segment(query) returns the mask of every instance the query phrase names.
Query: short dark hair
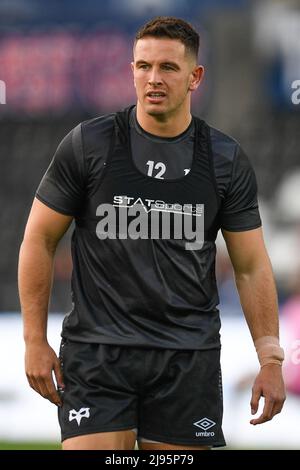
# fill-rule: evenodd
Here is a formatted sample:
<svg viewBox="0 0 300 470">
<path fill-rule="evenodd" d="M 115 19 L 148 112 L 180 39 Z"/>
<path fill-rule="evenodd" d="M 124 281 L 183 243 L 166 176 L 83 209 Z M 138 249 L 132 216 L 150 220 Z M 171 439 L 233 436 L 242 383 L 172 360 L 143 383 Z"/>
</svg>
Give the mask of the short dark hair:
<svg viewBox="0 0 300 470">
<path fill-rule="evenodd" d="M 160 38 L 167 37 L 167 38 L 176 39 L 182 42 L 185 46 L 186 50 L 192 54 L 197 60 L 200 40 L 199 35 L 192 26 L 191 24 L 179 18 L 167 16 L 158 16 L 149 21 L 138 30 L 135 37 L 134 46 L 138 40 L 148 36 Z"/>
</svg>

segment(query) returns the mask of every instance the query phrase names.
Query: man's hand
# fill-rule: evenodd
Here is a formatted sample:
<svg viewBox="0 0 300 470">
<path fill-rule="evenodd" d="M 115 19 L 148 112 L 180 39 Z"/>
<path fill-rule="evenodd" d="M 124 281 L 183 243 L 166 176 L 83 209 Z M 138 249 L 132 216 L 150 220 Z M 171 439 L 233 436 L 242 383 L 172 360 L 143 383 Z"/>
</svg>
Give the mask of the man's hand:
<svg viewBox="0 0 300 470">
<path fill-rule="evenodd" d="M 270 363 L 261 368 L 261 369 L 255 380 L 252 390 L 251 407 L 251 413 L 253 414 L 257 413 L 260 397 L 264 397 L 265 401 L 262 414 L 258 418 L 250 420 L 250 423 L 254 425 L 263 423 L 270 420 L 281 411 L 285 400 L 285 390 L 281 367 L 282 366 Z"/>
<path fill-rule="evenodd" d="M 63 380 L 59 360 L 54 351 L 45 340 L 42 342 L 35 342 L 26 345 L 25 362 L 25 369 L 27 378 L 30 385 L 34 390 L 42 396 L 58 406 L 62 405 L 60 397 L 56 390 L 52 375 L 53 370 L 57 384 L 60 388 L 64 388 Z"/>
</svg>

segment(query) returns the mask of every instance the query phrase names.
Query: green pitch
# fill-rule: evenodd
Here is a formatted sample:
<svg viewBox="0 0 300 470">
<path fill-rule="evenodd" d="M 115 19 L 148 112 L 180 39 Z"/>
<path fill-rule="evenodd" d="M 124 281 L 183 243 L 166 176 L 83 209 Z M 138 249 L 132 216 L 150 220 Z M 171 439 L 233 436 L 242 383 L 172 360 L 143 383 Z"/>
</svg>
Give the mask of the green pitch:
<svg viewBox="0 0 300 470">
<path fill-rule="evenodd" d="M 60 450 L 61 446 L 61 444 L 60 443 L 50 442 L 10 442 L 0 441 L 0 450 Z"/>
</svg>

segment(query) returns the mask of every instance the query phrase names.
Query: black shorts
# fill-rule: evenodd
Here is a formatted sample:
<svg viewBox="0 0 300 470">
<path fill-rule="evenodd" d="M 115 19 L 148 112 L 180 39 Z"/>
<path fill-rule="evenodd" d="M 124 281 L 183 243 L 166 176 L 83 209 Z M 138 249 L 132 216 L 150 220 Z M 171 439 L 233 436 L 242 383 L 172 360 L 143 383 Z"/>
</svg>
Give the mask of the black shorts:
<svg viewBox="0 0 300 470">
<path fill-rule="evenodd" d="M 92 433 L 136 429 L 138 433 L 137 440 L 143 439 L 174 444 L 220 446 L 226 445 L 221 427 L 223 407 L 222 400 L 222 386 L 220 366 L 220 351 L 216 349 L 203 351 L 152 349 L 75 342 L 63 339 L 60 351 L 60 357 L 65 383 L 65 390 L 63 394 L 63 405 L 58 412 L 63 440 L 70 437 Z"/>
</svg>

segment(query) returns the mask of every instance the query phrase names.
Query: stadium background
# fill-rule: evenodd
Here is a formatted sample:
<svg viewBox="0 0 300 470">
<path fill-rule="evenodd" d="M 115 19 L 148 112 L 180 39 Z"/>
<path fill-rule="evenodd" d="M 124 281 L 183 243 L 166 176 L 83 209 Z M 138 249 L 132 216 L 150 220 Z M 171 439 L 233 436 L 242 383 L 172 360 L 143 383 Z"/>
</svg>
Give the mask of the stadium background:
<svg viewBox="0 0 300 470">
<path fill-rule="evenodd" d="M 223 243 L 219 239 L 218 272 L 223 330 L 223 358 L 225 411 L 224 426 L 229 445 L 234 448 L 300 448 L 299 422 L 300 386 L 300 253 L 300 105 L 292 104 L 293 82 L 300 79 L 300 2 L 267 0 L 110 0 L 106 2 L 70 0 L 0 0 L 0 85 L 6 84 L 6 96 L 0 94 L 0 192 L 1 210 L 0 251 L 0 439 L 2 448 L 21 448 L 21 442 L 32 442 L 32 448 L 45 447 L 47 442 L 55 446 L 59 438 L 55 409 L 27 387 L 23 369 L 23 348 L 20 311 L 16 280 L 18 251 L 35 190 L 61 139 L 78 122 L 106 112 L 114 111 L 135 101 L 130 69 L 132 39 L 137 28 L 151 17 L 161 14 L 179 16 L 192 22 L 201 33 L 200 60 L 207 68 L 204 84 L 193 98 L 193 112 L 204 118 L 212 125 L 234 136 L 247 152 L 256 170 L 266 241 L 273 265 L 278 287 L 283 341 L 287 349 L 287 366 L 292 366 L 293 378 L 287 368 L 288 397 L 285 411 L 271 422 L 253 430 L 248 423 L 250 416 L 249 402 L 252 376 L 257 368 L 255 353 L 241 313 L 229 263 Z M 57 350 L 60 324 L 70 305 L 69 289 L 71 266 L 68 235 L 60 244 L 56 258 L 53 294 L 50 309 L 50 337 Z"/>
</svg>

